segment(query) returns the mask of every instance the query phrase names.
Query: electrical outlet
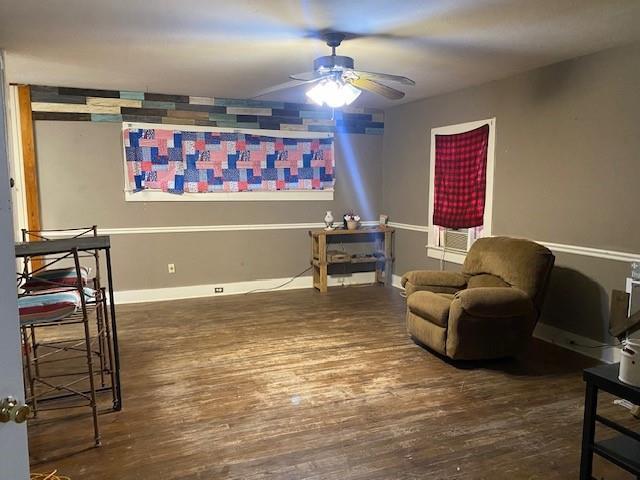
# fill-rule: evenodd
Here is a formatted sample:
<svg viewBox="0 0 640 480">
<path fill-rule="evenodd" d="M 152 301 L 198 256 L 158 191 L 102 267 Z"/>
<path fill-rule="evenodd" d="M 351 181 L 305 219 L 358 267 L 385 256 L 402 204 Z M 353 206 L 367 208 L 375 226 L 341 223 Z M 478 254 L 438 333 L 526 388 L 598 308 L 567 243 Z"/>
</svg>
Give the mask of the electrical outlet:
<svg viewBox="0 0 640 480">
<path fill-rule="evenodd" d="M 176 272 L 175 265 L 176 264 L 171 263 L 167 265 L 168 269 L 168 273 L 173 274 Z"/>
<path fill-rule="evenodd" d="M 224 292 L 224 288 L 222 287 L 215 287 L 214 289 L 214 293 L 222 293 Z"/>
</svg>

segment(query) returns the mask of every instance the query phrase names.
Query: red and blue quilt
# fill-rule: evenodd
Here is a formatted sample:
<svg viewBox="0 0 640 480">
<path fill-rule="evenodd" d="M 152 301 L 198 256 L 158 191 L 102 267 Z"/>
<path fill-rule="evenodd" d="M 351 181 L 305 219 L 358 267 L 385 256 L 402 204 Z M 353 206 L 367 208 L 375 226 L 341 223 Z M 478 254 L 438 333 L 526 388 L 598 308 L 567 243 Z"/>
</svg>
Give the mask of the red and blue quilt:
<svg viewBox="0 0 640 480">
<path fill-rule="evenodd" d="M 297 138 L 275 137 L 244 133 L 231 133 L 208 131 L 173 130 L 158 128 L 124 128 L 123 135 L 128 191 L 156 190 L 175 194 L 213 192 L 270 191 L 288 190 L 300 191 L 333 189 L 335 180 L 334 169 L 334 147 L 333 138 Z"/>
</svg>

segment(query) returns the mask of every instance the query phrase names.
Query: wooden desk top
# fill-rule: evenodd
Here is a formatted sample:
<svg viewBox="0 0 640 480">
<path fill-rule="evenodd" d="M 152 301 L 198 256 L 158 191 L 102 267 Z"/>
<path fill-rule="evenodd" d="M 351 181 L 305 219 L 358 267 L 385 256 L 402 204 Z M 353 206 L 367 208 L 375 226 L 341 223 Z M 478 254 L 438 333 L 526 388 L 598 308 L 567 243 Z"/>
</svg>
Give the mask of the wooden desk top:
<svg viewBox="0 0 640 480">
<path fill-rule="evenodd" d="M 342 228 L 337 228 L 333 230 L 327 230 L 323 229 L 315 230 L 309 230 L 309 236 L 316 236 L 325 235 L 329 236 L 340 235 L 375 234 L 390 233 L 395 231 L 395 229 L 391 227 L 385 226 L 379 225 L 381 226 L 369 227 L 364 227 L 353 230 L 349 230 Z"/>
</svg>

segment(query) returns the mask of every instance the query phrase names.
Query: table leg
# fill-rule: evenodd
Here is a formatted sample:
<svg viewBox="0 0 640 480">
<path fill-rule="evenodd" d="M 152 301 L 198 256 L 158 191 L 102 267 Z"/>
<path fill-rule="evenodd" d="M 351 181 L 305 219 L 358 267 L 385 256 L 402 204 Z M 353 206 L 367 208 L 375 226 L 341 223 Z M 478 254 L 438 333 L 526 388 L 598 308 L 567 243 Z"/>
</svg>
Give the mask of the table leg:
<svg viewBox="0 0 640 480">
<path fill-rule="evenodd" d="M 385 282 L 385 286 L 391 286 L 392 284 L 393 264 L 392 260 L 393 256 L 393 232 L 386 231 L 384 234 L 385 262 L 384 266 Z"/>
<path fill-rule="evenodd" d="M 580 472 L 580 480 L 592 480 L 593 447 L 595 435 L 595 424 L 597 405 L 597 399 L 598 389 L 592 384 L 587 382 L 586 387 L 584 413 Z"/>
<path fill-rule="evenodd" d="M 327 293 L 328 282 L 327 278 L 328 274 L 327 257 L 327 238 L 326 234 L 322 234 L 318 236 L 319 264 L 319 275 L 320 287 L 319 289 L 321 293 Z"/>
<path fill-rule="evenodd" d="M 111 322 L 112 325 L 111 334 L 113 341 L 114 369 L 116 396 L 116 400 L 113 405 L 114 410 L 118 411 L 122 409 L 122 402 L 120 376 L 120 366 L 119 351 L 115 305 L 113 289 L 111 260 L 110 253 L 110 248 L 106 248 L 105 252 L 107 272 L 109 299 Z"/>
</svg>

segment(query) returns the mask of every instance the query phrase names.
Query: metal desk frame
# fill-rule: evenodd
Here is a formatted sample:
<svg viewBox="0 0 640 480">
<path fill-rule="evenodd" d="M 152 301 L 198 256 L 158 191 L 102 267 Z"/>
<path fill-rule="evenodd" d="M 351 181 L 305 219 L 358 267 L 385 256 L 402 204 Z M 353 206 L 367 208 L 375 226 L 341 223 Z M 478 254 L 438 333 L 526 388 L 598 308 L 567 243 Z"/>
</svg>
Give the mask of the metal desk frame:
<svg viewBox="0 0 640 480">
<path fill-rule="evenodd" d="M 122 400 L 120 376 L 120 363 L 115 306 L 113 288 L 111 259 L 110 252 L 110 237 L 107 235 L 99 235 L 95 236 L 91 236 L 72 238 L 65 238 L 49 240 L 25 242 L 15 243 L 15 256 L 19 258 L 43 256 L 64 253 L 76 249 L 81 252 L 95 250 L 101 250 L 105 252 L 105 257 L 107 272 L 107 288 L 112 326 L 112 334 L 114 358 L 114 371 L 116 395 L 115 396 L 116 400 L 113 406 L 114 410 L 118 411 L 122 409 Z"/>
</svg>

